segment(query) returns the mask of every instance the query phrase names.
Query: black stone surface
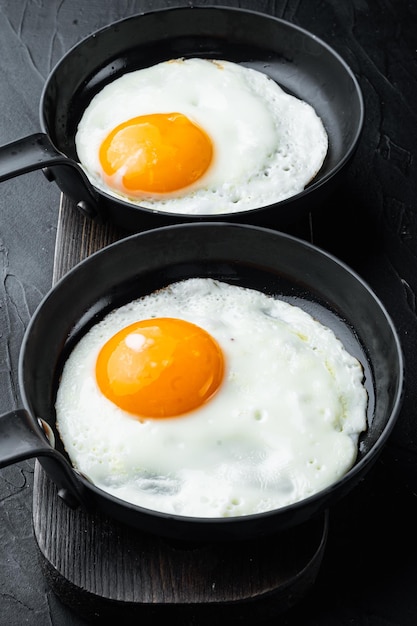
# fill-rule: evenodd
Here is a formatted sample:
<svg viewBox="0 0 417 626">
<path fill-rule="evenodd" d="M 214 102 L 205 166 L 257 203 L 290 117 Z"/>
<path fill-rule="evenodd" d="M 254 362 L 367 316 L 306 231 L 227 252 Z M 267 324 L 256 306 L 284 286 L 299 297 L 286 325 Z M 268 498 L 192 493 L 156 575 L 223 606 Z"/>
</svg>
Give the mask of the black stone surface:
<svg viewBox="0 0 417 626">
<path fill-rule="evenodd" d="M 417 499 L 416 350 L 417 330 L 416 307 L 417 279 L 417 36 L 417 3 L 388 0 L 294 0 L 223 2 L 200 2 L 81 0 L 0 0 L 0 145 L 40 130 L 38 109 L 43 83 L 58 60 L 81 38 L 119 18 L 145 10 L 167 6 L 221 4 L 259 10 L 276 15 L 308 29 L 336 49 L 353 69 L 363 90 L 366 109 L 364 134 L 345 181 L 329 202 L 322 215 L 313 221 L 313 241 L 349 263 L 374 289 L 388 309 L 399 332 L 404 351 L 407 377 L 403 410 L 388 445 L 369 479 L 331 512 L 329 541 L 322 567 L 312 595 L 278 621 L 283 625 L 342 626 L 349 624 L 372 626 L 414 626 L 417 622 Z M 18 355 L 24 331 L 38 303 L 51 286 L 60 191 L 37 171 L 0 184 L 0 414 L 20 405 L 17 375 Z M 34 462 L 28 461 L 0 470 L 0 624 L 6 626 L 37 625 L 81 626 L 85 623 L 57 599 L 42 576 L 32 529 L 32 495 Z"/>
</svg>

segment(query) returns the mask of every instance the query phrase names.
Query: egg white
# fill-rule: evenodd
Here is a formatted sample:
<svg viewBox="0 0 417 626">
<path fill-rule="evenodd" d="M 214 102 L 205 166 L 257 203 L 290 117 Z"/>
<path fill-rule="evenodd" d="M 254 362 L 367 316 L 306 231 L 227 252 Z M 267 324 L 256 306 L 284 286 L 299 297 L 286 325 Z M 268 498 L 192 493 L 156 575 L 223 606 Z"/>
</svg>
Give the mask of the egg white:
<svg viewBox="0 0 417 626">
<path fill-rule="evenodd" d="M 300 308 L 256 291 L 208 279 L 188 279 L 116 309 L 89 331 L 78 343 L 65 364 L 56 399 L 57 428 L 73 464 L 98 487 L 121 499 L 149 509 L 188 516 L 209 517 L 240 516 L 278 508 L 303 499 L 332 484 L 347 472 L 356 460 L 359 434 L 366 429 L 367 393 L 363 384 L 363 370 L 359 361 L 348 353 L 334 333 Z M 162 316 L 177 317 L 197 324 L 209 332 L 219 343 L 225 354 L 226 370 L 224 382 L 212 399 L 199 409 L 176 418 L 139 420 L 120 409 L 102 395 L 95 380 L 95 363 L 100 347 L 118 330 L 137 320 Z"/>
<path fill-rule="evenodd" d="M 104 87 L 92 100 L 86 109 L 79 124 L 75 140 L 79 161 L 94 185 L 113 196 L 154 210 L 184 214 L 209 214 L 234 213 L 272 204 L 301 192 L 321 168 L 328 150 L 328 136 L 323 124 L 311 105 L 287 93 L 263 72 L 227 61 L 193 58 L 171 60 L 123 75 Z M 204 129 L 214 143 L 215 159 L 205 175 L 193 184 L 175 193 L 133 196 L 123 189 L 110 186 L 105 181 L 98 155 L 100 145 L 109 132 L 122 122 L 140 115 L 165 112 L 181 112 Z M 121 178 L 116 176 L 114 182 L 121 186 Z"/>
</svg>

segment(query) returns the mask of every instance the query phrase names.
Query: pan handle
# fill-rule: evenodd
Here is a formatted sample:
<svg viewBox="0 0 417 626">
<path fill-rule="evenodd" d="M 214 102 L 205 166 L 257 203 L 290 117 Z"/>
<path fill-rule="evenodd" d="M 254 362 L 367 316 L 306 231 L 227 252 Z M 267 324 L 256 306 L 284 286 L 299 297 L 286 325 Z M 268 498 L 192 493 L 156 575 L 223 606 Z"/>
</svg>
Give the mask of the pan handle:
<svg viewBox="0 0 417 626">
<path fill-rule="evenodd" d="M 46 423 L 40 420 L 40 426 L 36 426 L 30 414 L 24 409 L 18 409 L 0 416 L 0 468 L 8 466 L 30 458 L 42 457 L 41 463 L 58 488 L 58 494 L 70 508 L 77 508 L 80 504 L 87 508 L 85 489 L 74 473 L 73 469 L 62 454 L 53 447 L 48 437 L 53 437 L 52 431 Z"/>
<path fill-rule="evenodd" d="M 35 133 L 0 147 L 0 182 L 35 170 L 42 169 L 49 181 L 55 180 L 61 189 L 74 203 L 81 212 L 89 218 L 101 223 L 105 221 L 103 210 L 100 206 L 98 195 L 85 173 L 78 163 L 57 150 L 46 133 Z"/>
</svg>

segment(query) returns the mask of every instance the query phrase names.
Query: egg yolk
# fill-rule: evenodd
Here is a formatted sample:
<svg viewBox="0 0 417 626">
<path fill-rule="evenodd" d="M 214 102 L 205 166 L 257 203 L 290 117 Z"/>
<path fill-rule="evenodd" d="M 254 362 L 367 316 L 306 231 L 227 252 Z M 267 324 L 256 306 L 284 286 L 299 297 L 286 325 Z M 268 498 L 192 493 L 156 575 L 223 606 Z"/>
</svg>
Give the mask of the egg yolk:
<svg viewBox="0 0 417 626">
<path fill-rule="evenodd" d="M 167 193 L 179 190 L 192 184 L 204 174 L 212 161 L 213 147 L 211 140 L 204 130 L 181 113 L 158 113 L 136 117 L 122 123 L 112 130 L 102 143 L 99 150 L 99 161 L 106 176 L 111 177 L 120 171 L 123 186 L 127 192 Z"/>
<path fill-rule="evenodd" d="M 96 363 L 96 378 L 99 388 L 106 397 L 122 409 L 139 417 L 163 418 L 177 416 L 191 411 L 201 406 L 211 398 L 222 382 L 224 371 L 224 358 L 221 348 L 213 337 L 199 326 L 180 319 L 168 318 L 156 318 L 136 322 L 122 329 L 109 339 L 100 350 Z"/>
</svg>

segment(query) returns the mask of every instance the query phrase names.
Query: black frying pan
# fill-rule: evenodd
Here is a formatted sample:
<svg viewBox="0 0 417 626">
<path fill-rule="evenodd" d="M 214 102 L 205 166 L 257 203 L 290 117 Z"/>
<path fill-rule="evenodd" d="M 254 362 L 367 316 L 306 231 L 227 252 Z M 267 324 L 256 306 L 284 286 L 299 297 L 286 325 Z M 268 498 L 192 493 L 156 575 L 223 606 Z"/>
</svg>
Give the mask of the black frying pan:
<svg viewBox="0 0 417 626">
<path fill-rule="evenodd" d="M 181 222 L 210 221 L 211 215 L 191 216 L 157 212 L 119 200 L 91 186 L 77 162 L 74 138 L 79 120 L 92 97 L 109 82 L 126 72 L 145 67 L 171 58 L 196 56 L 227 59 L 265 72 L 289 92 L 311 104 L 322 118 L 329 136 L 329 152 L 321 170 L 312 183 L 302 192 L 291 198 L 267 207 L 235 214 L 222 214 L 227 221 L 259 224 L 280 228 L 295 223 L 306 212 L 320 205 L 321 201 L 336 185 L 353 155 L 362 131 L 364 112 L 362 95 L 354 74 L 338 54 L 314 35 L 285 21 L 265 14 L 228 7 L 177 7 L 137 15 L 112 24 L 88 37 L 70 50 L 53 70 L 45 84 L 40 105 L 40 120 L 42 132 L 25 137 L 0 149 L 0 181 L 41 168 L 79 208 L 84 214 L 101 221 L 110 221 L 123 228 L 133 231 Z"/>
<path fill-rule="evenodd" d="M 167 536 L 197 540 L 231 539 L 253 537 L 297 525 L 317 515 L 353 488 L 366 474 L 378 456 L 392 429 L 401 407 L 403 387 L 403 358 L 396 331 L 384 307 L 367 285 L 345 265 L 327 253 L 306 242 L 273 230 L 245 225 L 207 222 L 169 226 L 130 236 L 96 253 L 78 265 L 62 278 L 44 299 L 31 320 L 23 341 L 19 365 L 19 382 L 24 407 L 0 417 L 0 468 L 36 456 L 57 485 L 61 497 L 71 505 L 80 504 L 90 511 L 100 511 L 137 528 Z M 335 331 L 347 348 L 363 362 L 369 399 L 368 428 L 361 438 L 357 463 L 341 480 L 314 496 L 289 506 L 266 513 L 234 518 L 210 519 L 190 518 L 153 512 L 124 502 L 101 491 L 73 470 L 63 450 L 55 429 L 54 401 L 58 379 L 67 354 L 79 337 L 112 308 L 178 280 L 195 276 L 211 277 L 260 290 L 299 305 Z M 55 437 L 56 449 L 45 436 L 44 432 Z"/>
</svg>

